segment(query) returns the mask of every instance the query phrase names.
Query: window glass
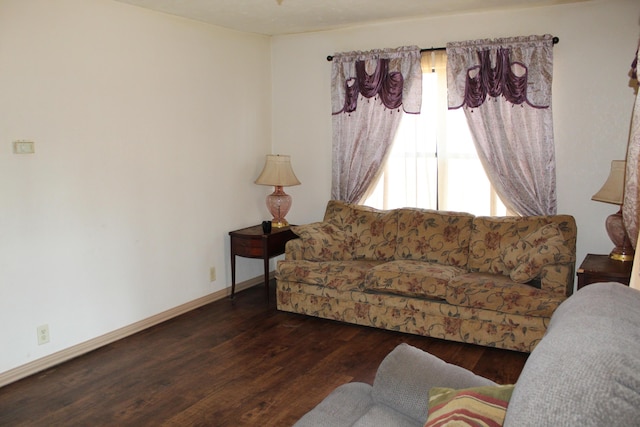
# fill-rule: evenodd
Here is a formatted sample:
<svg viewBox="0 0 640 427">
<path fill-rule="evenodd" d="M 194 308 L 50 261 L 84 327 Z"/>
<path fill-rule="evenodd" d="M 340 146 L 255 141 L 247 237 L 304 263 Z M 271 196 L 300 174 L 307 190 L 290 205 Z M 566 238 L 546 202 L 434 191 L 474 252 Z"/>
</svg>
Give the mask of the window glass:
<svg viewBox="0 0 640 427">
<path fill-rule="evenodd" d="M 423 95 L 421 115 L 404 114 L 386 162 L 375 186 L 365 198 L 363 204 L 381 209 L 408 207 L 468 212 L 477 215 L 506 215 L 507 211 L 490 184 L 479 159 L 462 109 L 448 110 L 446 99 L 446 52 L 440 51 L 423 53 Z"/>
</svg>

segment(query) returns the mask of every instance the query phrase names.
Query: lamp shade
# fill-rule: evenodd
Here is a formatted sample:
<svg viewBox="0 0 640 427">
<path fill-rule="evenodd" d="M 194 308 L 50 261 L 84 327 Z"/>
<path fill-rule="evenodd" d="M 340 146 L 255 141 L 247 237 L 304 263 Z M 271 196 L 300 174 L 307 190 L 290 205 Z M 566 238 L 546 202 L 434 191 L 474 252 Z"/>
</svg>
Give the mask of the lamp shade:
<svg viewBox="0 0 640 427">
<path fill-rule="evenodd" d="M 609 176 L 600 190 L 592 196 L 592 200 L 597 201 L 619 205 L 623 204 L 625 177 L 625 161 L 619 160 L 615 160 L 611 162 L 611 168 Z"/>
<path fill-rule="evenodd" d="M 281 187 L 300 185 L 300 182 L 294 173 L 292 168 L 289 155 L 267 155 L 264 168 L 259 176 L 254 183 L 261 185 L 278 186 L 283 186 Z"/>
</svg>

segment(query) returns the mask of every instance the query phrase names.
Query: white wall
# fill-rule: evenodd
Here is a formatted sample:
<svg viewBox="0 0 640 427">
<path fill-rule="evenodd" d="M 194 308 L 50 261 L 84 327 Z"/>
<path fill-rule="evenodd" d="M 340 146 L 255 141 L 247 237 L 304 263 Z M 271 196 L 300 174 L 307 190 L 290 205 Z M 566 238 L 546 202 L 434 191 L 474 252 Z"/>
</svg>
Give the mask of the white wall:
<svg viewBox="0 0 640 427">
<path fill-rule="evenodd" d="M 325 57 L 335 52 L 414 45 L 424 48 L 444 46 L 450 41 L 549 33 L 559 37 L 561 41 L 554 48 L 553 108 L 557 166 L 558 212 L 574 215 L 578 225 L 578 265 L 587 253 L 608 253 L 613 247 L 605 232 L 604 223 L 606 216 L 617 211 L 617 206 L 590 201 L 591 196 L 602 186 L 608 174 L 611 160 L 625 158 L 631 116 L 635 95 L 629 85 L 630 79 L 628 75 L 640 35 L 640 3 L 636 0 L 606 0 L 537 8 L 447 16 L 357 27 L 342 30 L 275 37 L 272 44 L 274 146 L 276 151 L 291 154 L 294 167 L 303 186 L 295 187 L 294 204 L 288 219 L 301 223 L 320 220 L 330 194 L 331 166 L 330 64 Z"/>
<path fill-rule="evenodd" d="M 253 184 L 271 147 L 270 39 L 227 30 L 107 0 L 0 0 L 0 373 L 225 288 L 230 282 L 228 231 L 267 219 L 264 199 L 269 189 Z M 240 259 L 237 278 L 239 282 L 262 274 L 262 262 Z M 35 155 L 13 155 L 11 142 L 20 138 L 35 141 Z M 51 343 L 39 347 L 36 342 L 36 328 L 44 323 L 50 326 Z M 209 266 L 216 267 L 218 280 L 209 283 Z"/>
</svg>

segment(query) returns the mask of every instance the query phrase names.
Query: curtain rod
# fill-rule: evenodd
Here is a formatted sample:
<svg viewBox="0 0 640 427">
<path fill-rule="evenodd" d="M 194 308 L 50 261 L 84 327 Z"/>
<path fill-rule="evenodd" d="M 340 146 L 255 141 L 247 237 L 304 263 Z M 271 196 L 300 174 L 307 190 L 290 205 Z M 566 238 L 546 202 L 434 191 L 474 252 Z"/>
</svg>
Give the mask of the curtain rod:
<svg viewBox="0 0 640 427">
<path fill-rule="evenodd" d="M 420 49 L 420 53 L 434 51 L 446 50 L 446 47 L 435 47 L 430 48 L 426 48 Z M 559 37 L 554 37 L 552 38 L 553 44 L 555 44 L 559 43 Z M 327 61 L 332 61 L 334 57 L 330 55 L 326 57 Z"/>
</svg>

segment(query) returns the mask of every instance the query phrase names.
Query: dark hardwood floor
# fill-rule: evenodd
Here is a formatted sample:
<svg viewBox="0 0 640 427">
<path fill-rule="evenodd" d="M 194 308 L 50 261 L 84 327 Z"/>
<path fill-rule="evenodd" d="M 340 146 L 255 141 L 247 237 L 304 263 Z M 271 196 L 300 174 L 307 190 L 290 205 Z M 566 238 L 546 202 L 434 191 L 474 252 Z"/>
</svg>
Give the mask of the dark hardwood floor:
<svg viewBox="0 0 640 427">
<path fill-rule="evenodd" d="M 406 342 L 500 383 L 515 383 L 527 358 L 527 354 L 439 340 L 362 327 L 276 311 L 273 282 L 270 303 L 266 304 L 263 287 L 258 286 L 239 293 L 234 302 L 225 299 L 213 303 L 18 382 L 0 388 L 0 426 L 289 426 L 317 404 L 336 386 L 351 381 L 373 382 L 378 364 L 398 343 Z"/>
</svg>

